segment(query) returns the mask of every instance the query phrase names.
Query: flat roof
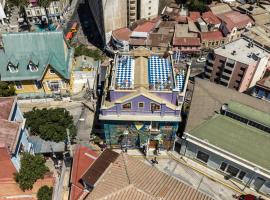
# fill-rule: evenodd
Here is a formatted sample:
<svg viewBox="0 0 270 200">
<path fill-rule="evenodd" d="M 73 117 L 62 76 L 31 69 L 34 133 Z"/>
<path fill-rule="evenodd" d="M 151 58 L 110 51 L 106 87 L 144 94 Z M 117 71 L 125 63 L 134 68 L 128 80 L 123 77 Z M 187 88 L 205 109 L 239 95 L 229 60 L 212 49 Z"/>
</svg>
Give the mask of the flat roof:
<svg viewBox="0 0 270 200">
<path fill-rule="evenodd" d="M 254 42 L 252 47 L 248 47 L 249 43 L 249 41 L 245 39 L 241 38 L 237 40 L 232 42 L 225 45 L 225 49 L 224 47 L 220 47 L 214 50 L 215 54 L 217 54 L 223 56 L 241 63 L 249 65 L 252 63 L 257 62 L 258 58 L 262 58 L 269 55 L 263 48 L 259 47 L 255 44 L 254 45 Z M 234 52 L 235 52 L 235 54 L 231 53 Z"/>
<path fill-rule="evenodd" d="M 269 155 L 265 152 L 269 152 L 270 140 L 270 134 L 230 118 L 226 116 L 221 115 L 217 115 L 205 122 L 198 127 L 190 131 L 189 133 L 194 136 L 201 139 L 206 141 L 213 145 L 214 145 L 240 157 L 269 170 L 270 168 L 270 162 Z"/>
</svg>

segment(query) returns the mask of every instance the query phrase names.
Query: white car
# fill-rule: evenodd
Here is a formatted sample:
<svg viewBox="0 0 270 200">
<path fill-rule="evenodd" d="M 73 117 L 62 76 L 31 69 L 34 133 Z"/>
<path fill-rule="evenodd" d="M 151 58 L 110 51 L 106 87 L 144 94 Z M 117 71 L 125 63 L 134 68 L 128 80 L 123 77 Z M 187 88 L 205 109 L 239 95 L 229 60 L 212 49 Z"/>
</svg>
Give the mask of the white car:
<svg viewBox="0 0 270 200">
<path fill-rule="evenodd" d="M 202 57 L 198 58 L 196 61 L 199 63 L 205 62 L 206 60 L 206 58 Z"/>
</svg>

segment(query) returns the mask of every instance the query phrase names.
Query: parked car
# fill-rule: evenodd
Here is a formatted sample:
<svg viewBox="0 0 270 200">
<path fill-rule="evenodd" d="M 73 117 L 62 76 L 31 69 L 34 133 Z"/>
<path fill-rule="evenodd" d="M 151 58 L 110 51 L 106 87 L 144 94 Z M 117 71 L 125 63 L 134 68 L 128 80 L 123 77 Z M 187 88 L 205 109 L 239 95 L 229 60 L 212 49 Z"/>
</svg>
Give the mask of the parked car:
<svg viewBox="0 0 270 200">
<path fill-rule="evenodd" d="M 206 58 L 202 57 L 198 58 L 196 61 L 199 63 L 205 62 L 206 60 Z"/>
</svg>

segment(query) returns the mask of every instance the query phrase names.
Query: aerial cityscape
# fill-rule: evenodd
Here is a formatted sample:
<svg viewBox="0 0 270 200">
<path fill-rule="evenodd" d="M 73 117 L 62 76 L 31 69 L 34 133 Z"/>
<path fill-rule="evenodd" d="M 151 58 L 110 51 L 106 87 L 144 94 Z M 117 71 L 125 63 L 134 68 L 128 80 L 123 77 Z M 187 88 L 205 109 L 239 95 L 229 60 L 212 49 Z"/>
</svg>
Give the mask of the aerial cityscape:
<svg viewBox="0 0 270 200">
<path fill-rule="evenodd" d="M 236 200 L 270 200 L 270 0 L 0 0 L 0 200 Z"/>
</svg>

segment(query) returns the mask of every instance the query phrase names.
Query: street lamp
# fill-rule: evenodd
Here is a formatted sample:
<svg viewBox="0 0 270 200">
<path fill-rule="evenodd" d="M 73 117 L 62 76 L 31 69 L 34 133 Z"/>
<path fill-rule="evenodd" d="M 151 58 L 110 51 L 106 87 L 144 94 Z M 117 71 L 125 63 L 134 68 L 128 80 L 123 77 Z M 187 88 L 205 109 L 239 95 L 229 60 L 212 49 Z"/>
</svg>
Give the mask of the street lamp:
<svg viewBox="0 0 270 200">
<path fill-rule="evenodd" d="M 242 190 L 243 191 L 244 191 L 246 187 L 250 186 L 250 185 L 252 181 L 255 177 L 256 174 L 260 172 L 259 168 L 258 167 L 254 167 L 253 171 L 254 171 L 253 175 L 251 177 L 247 182 Z"/>
<path fill-rule="evenodd" d="M 125 135 L 125 141 L 126 139 L 125 144 L 126 142 L 125 147 L 125 152 L 127 152 L 127 144 L 128 142 L 127 141 L 128 137 L 127 137 L 129 133 L 128 129 L 125 129 L 123 133 L 124 137 Z"/>
</svg>

